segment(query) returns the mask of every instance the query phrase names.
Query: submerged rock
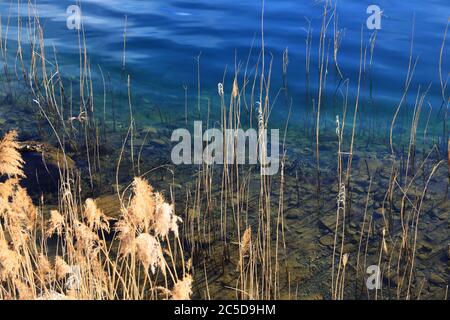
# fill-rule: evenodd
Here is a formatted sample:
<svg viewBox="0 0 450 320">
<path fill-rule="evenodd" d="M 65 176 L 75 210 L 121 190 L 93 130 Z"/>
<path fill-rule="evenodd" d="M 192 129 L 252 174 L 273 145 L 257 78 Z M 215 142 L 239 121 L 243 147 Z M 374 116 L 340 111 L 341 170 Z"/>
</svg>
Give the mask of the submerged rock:
<svg viewBox="0 0 450 320">
<path fill-rule="evenodd" d="M 434 285 L 438 286 L 442 286 L 446 284 L 446 282 L 443 278 L 436 274 L 431 274 L 429 278 L 429 282 Z"/>
<path fill-rule="evenodd" d="M 336 225 L 336 215 L 332 214 L 333 215 L 328 215 L 324 217 L 322 217 L 319 221 L 321 227 L 330 231 L 330 232 L 334 232 Z"/>
<path fill-rule="evenodd" d="M 323 245 L 324 246 L 333 246 L 334 244 L 334 236 L 330 235 L 332 234 L 328 234 L 324 236 L 323 236 L 319 239 L 319 243 Z"/>
<path fill-rule="evenodd" d="M 291 220 L 293 220 L 300 219 L 301 213 L 301 212 L 300 208 L 293 207 L 295 208 L 290 208 L 285 214 L 285 218 Z"/>
</svg>

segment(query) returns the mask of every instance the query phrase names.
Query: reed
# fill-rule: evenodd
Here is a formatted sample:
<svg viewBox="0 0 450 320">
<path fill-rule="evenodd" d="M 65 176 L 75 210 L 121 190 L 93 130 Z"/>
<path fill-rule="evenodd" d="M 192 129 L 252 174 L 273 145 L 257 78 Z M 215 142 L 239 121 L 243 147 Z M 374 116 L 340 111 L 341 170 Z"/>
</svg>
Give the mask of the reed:
<svg viewBox="0 0 450 320">
<path fill-rule="evenodd" d="M 192 293 L 192 279 L 185 265 L 183 252 L 179 241 L 175 241 L 178 247 L 178 259 L 174 254 L 174 248 L 169 238 L 179 239 L 178 224 L 182 221 L 174 212 L 174 206 L 168 203 L 160 193 L 155 192 L 145 179 L 136 177 L 122 209 L 122 214 L 111 231 L 111 218 L 107 217 L 92 199 L 86 199 L 83 206 L 76 193 L 77 187 L 67 180 L 61 186 L 59 209 L 50 211 L 50 217 L 46 218 L 44 212 L 33 204 L 25 189 L 20 186 L 20 179 L 23 175 L 22 168 L 23 162 L 18 154 L 18 146 L 15 140 L 16 132 L 9 132 L 3 140 L 1 146 L 2 161 L 10 157 L 17 159 L 14 166 L 2 167 L 2 174 L 11 178 L 0 184 L 0 217 L 1 221 L 0 236 L 0 299 L 9 299 L 188 299 Z M 48 247 L 50 238 L 56 242 L 56 246 Z M 112 240 L 106 241 L 108 235 Z"/>
</svg>

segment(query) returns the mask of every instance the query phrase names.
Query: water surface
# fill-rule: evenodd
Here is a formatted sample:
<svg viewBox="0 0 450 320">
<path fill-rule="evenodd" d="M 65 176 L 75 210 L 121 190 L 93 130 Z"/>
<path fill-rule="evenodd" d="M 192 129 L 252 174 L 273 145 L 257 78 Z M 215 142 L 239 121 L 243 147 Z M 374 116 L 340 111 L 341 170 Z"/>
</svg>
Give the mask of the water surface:
<svg viewBox="0 0 450 320">
<path fill-rule="evenodd" d="M 99 66 L 115 80 L 126 83 L 126 74 L 130 75 L 134 91 L 158 101 L 170 101 L 174 104 L 183 104 L 184 84 L 194 93 L 197 85 L 197 64 L 196 57 L 200 56 L 200 68 L 202 92 L 214 92 L 222 78 L 225 70 L 232 76 L 237 62 L 245 63 L 253 45 L 249 66 L 250 70 L 256 63 L 260 47 L 262 2 L 254 0 L 233 1 L 179 0 L 155 1 L 137 0 L 121 1 L 84 0 L 81 4 L 86 41 L 90 56 L 92 69 L 98 73 Z M 414 58 L 418 57 L 414 83 L 424 86 L 432 84 L 430 95 L 439 95 L 439 55 L 444 31 L 450 12 L 448 3 L 444 0 L 396 2 L 381 0 L 376 3 L 383 11 L 381 30 L 378 31 L 373 62 L 373 93 L 380 102 L 385 101 L 393 105 L 400 97 L 408 67 L 413 25 L 414 29 Z M 266 50 L 273 54 L 273 87 L 281 87 L 282 53 L 287 47 L 289 54 L 288 81 L 297 109 L 302 107 L 305 88 L 305 42 L 309 21 L 313 32 L 313 47 L 311 51 L 312 88 L 316 87 L 318 45 L 323 9 L 323 1 L 265 0 L 264 21 L 264 31 Z M 373 31 L 366 28 L 366 8 L 373 2 L 344 0 L 337 3 L 339 22 L 338 27 L 343 34 L 338 61 L 345 78 L 349 78 L 352 90 L 356 88 L 360 57 L 361 31 L 365 47 Z M 47 43 L 56 46 L 63 71 L 76 74 L 78 65 L 78 35 L 76 30 L 68 30 L 66 23 L 67 16 L 66 9 L 73 1 L 38 0 L 35 5 L 43 21 Z M 25 1 L 19 8 L 3 0 L 0 6 L 3 27 L 7 22 L 6 16 L 22 16 L 24 26 L 28 12 Z M 9 37 L 14 39 L 17 29 L 17 23 L 12 18 L 9 28 Z M 126 71 L 122 71 L 125 28 L 126 32 Z M 443 62 L 448 64 L 448 46 L 443 55 Z M 328 35 L 332 36 L 333 26 L 331 22 Z M 329 54 L 332 60 L 332 46 Z"/>
</svg>

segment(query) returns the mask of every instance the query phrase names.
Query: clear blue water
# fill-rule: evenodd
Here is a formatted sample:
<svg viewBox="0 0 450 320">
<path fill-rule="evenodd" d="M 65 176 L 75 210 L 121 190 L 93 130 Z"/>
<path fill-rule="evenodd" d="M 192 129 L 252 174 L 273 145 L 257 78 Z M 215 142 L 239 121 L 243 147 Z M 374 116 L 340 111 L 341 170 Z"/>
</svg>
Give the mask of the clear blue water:
<svg viewBox="0 0 450 320">
<path fill-rule="evenodd" d="M 250 68 L 255 65 L 260 47 L 261 15 L 262 2 L 254 0 L 229 1 L 219 0 L 210 1 L 202 0 L 126 0 L 83 0 L 81 4 L 87 44 L 93 71 L 98 73 L 98 66 L 122 87 L 126 84 L 124 73 L 130 75 L 134 93 L 144 96 L 149 100 L 170 105 L 184 105 L 184 84 L 193 96 L 197 89 L 197 63 L 194 58 L 201 53 L 200 64 L 202 93 L 214 95 L 226 69 L 230 77 L 233 73 L 236 60 L 245 64 L 253 42 L 254 46 L 250 60 Z M 377 98 L 376 102 L 394 108 L 400 97 L 404 85 L 409 59 L 412 25 L 415 19 L 414 49 L 412 54 L 419 59 L 414 76 L 413 87 L 432 85 L 429 96 L 433 104 L 440 105 L 438 60 L 444 32 L 450 13 L 450 5 L 447 0 L 409 1 L 378 0 L 376 4 L 383 10 L 382 24 L 377 36 L 373 62 L 373 95 Z M 282 54 L 285 49 L 289 50 L 288 82 L 293 97 L 294 109 L 300 109 L 304 103 L 305 81 L 305 37 L 309 18 L 313 31 L 313 47 L 311 51 L 311 89 L 317 88 L 317 54 L 323 7 L 323 1 L 303 0 L 266 0 L 265 5 L 265 30 L 266 50 L 274 56 L 272 88 L 281 87 Z M 339 27 L 344 32 L 338 58 L 344 77 L 349 78 L 351 90 L 356 87 L 360 56 L 360 35 L 362 26 L 364 46 L 373 32 L 365 27 L 367 16 L 366 9 L 373 1 L 357 1 L 343 0 L 338 2 Z M 63 72 L 76 75 L 78 71 L 78 41 L 77 32 L 66 27 L 66 8 L 75 2 L 67 0 L 36 0 L 36 7 L 43 21 L 47 43 L 56 47 Z M 2 0 L 0 7 L 4 29 L 8 16 L 16 17 L 18 13 L 17 5 Z M 122 71 L 123 43 L 125 16 L 127 17 L 126 70 Z M 445 80 L 448 75 L 449 59 L 449 46 L 445 47 L 443 58 L 443 74 Z M 17 30 L 17 22 L 11 18 L 9 37 L 13 40 Z M 26 3 L 22 3 L 19 11 L 24 20 L 28 14 Z M 336 86 L 336 79 L 330 78 L 328 90 L 332 92 Z M 333 27 L 331 23 L 328 34 L 332 37 Z M 330 51 L 330 67 L 332 55 L 332 45 Z"/>
</svg>

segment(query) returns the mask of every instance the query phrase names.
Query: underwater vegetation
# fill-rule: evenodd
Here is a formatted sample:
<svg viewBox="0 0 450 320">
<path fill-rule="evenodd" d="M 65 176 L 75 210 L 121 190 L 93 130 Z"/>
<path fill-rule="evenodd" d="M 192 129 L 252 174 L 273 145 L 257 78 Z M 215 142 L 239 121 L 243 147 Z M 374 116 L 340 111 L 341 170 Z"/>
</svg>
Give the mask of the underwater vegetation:
<svg viewBox="0 0 450 320">
<path fill-rule="evenodd" d="M 18 18 L 15 39 L 8 38 L 8 29 L 0 22 L 0 56 L 3 66 L 0 88 L 0 299 L 77 299 L 134 300 L 177 299 L 447 299 L 450 266 L 449 227 L 450 144 L 448 126 L 448 20 L 442 23 L 442 42 L 439 49 L 437 83 L 418 84 L 413 81 L 420 62 L 414 51 L 414 24 L 411 33 L 411 45 L 403 89 L 391 105 L 378 98 L 373 91 L 378 30 L 374 30 L 367 42 L 361 29 L 359 60 L 355 62 L 356 78 L 350 77 L 340 65 L 343 32 L 339 25 L 339 10 L 334 2 L 324 1 L 319 34 L 306 29 L 304 91 L 301 102 L 288 81 L 289 49 L 283 51 L 280 68 L 274 69 L 275 57 L 265 45 L 264 10 L 261 17 L 260 46 L 253 46 L 244 62 L 237 59 L 233 70 L 225 71 L 216 91 L 203 90 L 200 70 L 201 56 L 196 57 L 198 80 L 192 96 L 185 85 L 178 105 L 164 108 L 165 101 L 152 101 L 133 92 L 133 76 L 126 67 L 127 28 L 125 23 L 120 79 L 111 79 L 109 72 L 91 61 L 83 26 L 78 31 L 77 73 L 70 74 L 59 64 L 57 48 L 46 41 L 43 22 L 32 2 L 27 3 L 28 19 Z M 172 134 L 178 129 L 193 133 L 194 146 L 188 145 L 190 162 L 174 162 L 171 155 L 179 140 Z M 205 151 L 219 140 L 224 150 L 220 161 L 202 161 Z M 265 159 L 276 159 L 276 172 L 268 173 Z M 264 133 L 278 128 L 279 144 Z M 273 74 L 281 70 L 281 85 L 278 89 Z M 200 122 L 204 130 L 216 134 L 215 140 L 196 127 Z M 235 133 L 243 133 L 244 144 L 235 141 Z M 237 161 L 247 155 L 256 161 Z"/>
</svg>

